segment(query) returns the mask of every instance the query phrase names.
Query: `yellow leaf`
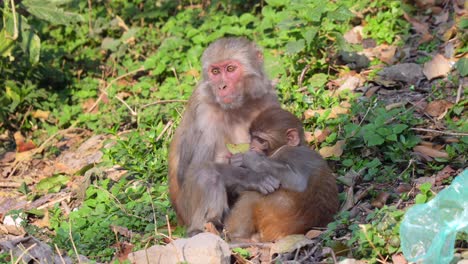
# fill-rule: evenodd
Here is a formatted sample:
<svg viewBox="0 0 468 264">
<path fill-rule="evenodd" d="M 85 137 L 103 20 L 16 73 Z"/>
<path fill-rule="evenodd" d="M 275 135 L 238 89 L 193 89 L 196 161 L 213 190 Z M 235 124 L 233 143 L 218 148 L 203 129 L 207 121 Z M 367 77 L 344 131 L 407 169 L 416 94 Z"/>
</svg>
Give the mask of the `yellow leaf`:
<svg viewBox="0 0 468 264">
<path fill-rule="evenodd" d="M 233 154 L 244 153 L 248 151 L 250 147 L 250 144 L 246 143 L 242 143 L 238 144 L 226 144 L 226 146 L 230 153 Z"/>
<path fill-rule="evenodd" d="M 319 152 L 323 158 L 327 158 L 332 156 L 339 157 L 343 154 L 344 144 L 345 146 L 346 141 L 344 140 L 338 140 L 334 146 L 332 146 L 324 147 L 319 150 Z"/>
</svg>

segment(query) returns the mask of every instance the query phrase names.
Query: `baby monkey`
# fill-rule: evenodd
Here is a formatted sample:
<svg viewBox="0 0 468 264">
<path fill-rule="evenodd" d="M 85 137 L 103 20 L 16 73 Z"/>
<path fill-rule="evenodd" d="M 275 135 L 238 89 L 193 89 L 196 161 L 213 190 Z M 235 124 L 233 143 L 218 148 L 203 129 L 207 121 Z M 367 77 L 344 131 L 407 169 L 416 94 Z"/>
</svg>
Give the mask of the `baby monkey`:
<svg viewBox="0 0 468 264">
<path fill-rule="evenodd" d="M 234 155 L 231 159 L 231 165 L 246 168 L 257 174 L 267 174 L 274 177 L 280 181 L 279 189 L 266 195 L 253 191 L 242 192 L 227 218 L 225 224 L 228 235 L 232 241 L 243 241 L 248 240 L 273 241 L 291 234 L 302 234 L 314 227 L 322 227 L 327 225 L 333 218 L 339 207 L 338 192 L 335 180 L 327 163 L 319 154 L 307 146 L 301 121 L 291 113 L 278 107 L 265 109 L 253 122 L 250 128 L 251 141 L 249 152 Z"/>
</svg>

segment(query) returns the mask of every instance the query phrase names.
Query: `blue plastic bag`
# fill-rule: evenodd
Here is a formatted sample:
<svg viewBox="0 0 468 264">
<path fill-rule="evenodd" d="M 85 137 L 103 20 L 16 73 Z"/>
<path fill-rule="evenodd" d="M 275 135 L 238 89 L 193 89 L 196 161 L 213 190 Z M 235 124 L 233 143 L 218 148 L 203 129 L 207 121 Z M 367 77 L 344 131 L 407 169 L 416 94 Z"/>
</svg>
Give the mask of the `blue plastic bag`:
<svg viewBox="0 0 468 264">
<path fill-rule="evenodd" d="M 465 169 L 460 175 L 455 178 L 451 185 L 440 192 L 432 200 L 425 204 L 417 205 L 410 208 L 406 213 L 400 227 L 400 237 L 402 250 L 405 257 L 408 261 L 423 263 L 430 263 L 439 264 L 448 263 L 452 260 L 454 253 L 454 246 L 457 232 L 468 232 L 468 169 Z"/>
</svg>

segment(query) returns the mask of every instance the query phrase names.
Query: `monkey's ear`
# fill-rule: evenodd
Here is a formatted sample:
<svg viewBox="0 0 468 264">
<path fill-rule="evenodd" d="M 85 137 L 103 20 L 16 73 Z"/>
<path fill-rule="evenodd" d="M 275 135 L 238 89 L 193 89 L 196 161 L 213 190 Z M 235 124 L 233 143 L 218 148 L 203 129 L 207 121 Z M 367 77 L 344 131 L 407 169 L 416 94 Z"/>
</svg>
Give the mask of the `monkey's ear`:
<svg viewBox="0 0 468 264">
<path fill-rule="evenodd" d="M 290 146 L 299 146 L 300 142 L 299 133 L 297 129 L 295 128 L 291 128 L 286 131 L 287 143 Z"/>
<path fill-rule="evenodd" d="M 262 52 L 258 50 L 256 53 L 257 53 L 257 58 L 258 62 L 263 62 L 264 58 L 264 56 Z"/>
</svg>

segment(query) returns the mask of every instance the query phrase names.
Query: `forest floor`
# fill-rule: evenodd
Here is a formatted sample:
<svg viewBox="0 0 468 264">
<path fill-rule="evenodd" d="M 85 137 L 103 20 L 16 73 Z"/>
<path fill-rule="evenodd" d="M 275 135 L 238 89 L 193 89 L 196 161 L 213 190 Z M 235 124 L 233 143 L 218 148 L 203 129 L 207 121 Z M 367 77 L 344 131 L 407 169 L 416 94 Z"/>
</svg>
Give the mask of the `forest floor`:
<svg viewBox="0 0 468 264">
<path fill-rule="evenodd" d="M 468 131 L 453 131 L 453 124 L 466 121 L 467 64 L 458 68 L 464 77 L 454 80 L 455 62 L 468 54 L 455 54 L 454 49 L 463 41 L 453 22 L 453 13 L 466 14 L 466 10 L 441 9 L 438 13 L 420 17 L 405 17 L 413 26 L 413 36 L 401 47 L 371 43 L 360 54 L 342 55 L 343 64 L 359 64 L 363 57 L 371 59 L 377 57 L 388 65 L 368 82 L 367 68 L 359 72 L 354 71 L 328 83 L 332 87 L 346 86 L 368 98 L 374 96 L 385 105 L 388 111 L 403 106 L 422 122 L 416 127 L 411 127 L 422 141 L 413 150 L 415 159 L 408 162 L 408 169 L 415 163 L 430 164 L 433 160 L 448 158 L 447 145 L 455 143 L 468 144 L 460 139 L 468 136 Z M 33 213 L 46 208 L 57 206 L 69 213 L 83 202 L 86 190 L 96 175 L 116 181 L 127 172 L 118 166 L 92 168 L 102 161 L 103 154 L 101 150 L 115 143 L 115 135 L 94 135 L 91 131 L 75 127 L 59 131 L 37 146 L 19 133 L 15 133 L 16 150 L 0 155 L 0 237 L 3 237 L 0 247 L 7 247 L 6 241 L 10 241 L 13 248 L 32 253 L 35 249 L 26 247 L 38 241 L 27 241 L 29 231 L 20 224 L 25 221 L 41 230 L 49 228 L 49 213 Z M 415 199 L 429 199 L 448 186 L 453 178 L 466 170 L 466 155 L 458 157 L 455 164 L 443 164 L 434 174 L 413 179 L 409 182 L 396 181 L 384 183 L 363 182 L 361 172 L 350 171 L 345 175 L 339 175 L 341 192 L 346 194 L 340 210 L 350 212 L 350 218 L 357 222 L 364 222 L 373 209 L 393 206 L 402 211 L 415 203 Z M 306 263 L 327 259 L 336 261 L 337 256 L 348 256 L 339 252 L 342 245 L 316 247 L 324 230 L 315 230 L 300 238 L 292 238 L 280 249 L 269 244 L 236 245 L 247 249 L 249 258 L 238 251 L 234 252 L 236 263 L 268 262 L 275 258 L 282 261 L 294 260 Z M 349 43 L 361 41 L 361 28 L 357 27 L 344 36 Z M 378 258 L 380 262 L 407 263 L 401 252 L 396 252 L 390 258 Z M 349 230 L 340 231 L 340 223 L 336 223 L 334 240 L 338 241 L 350 238 Z M 456 244 L 456 256 L 468 258 L 467 242 Z M 30 211 L 29 219 L 6 217 L 13 210 Z M 336 147 L 320 151 L 325 156 L 339 156 L 342 149 Z M 59 155 L 39 155 L 46 149 L 54 148 L 61 151 Z M 421 52 L 420 46 L 425 45 L 436 38 L 438 45 Z M 46 257 L 40 254 L 53 254 L 57 249 L 34 253 L 35 258 Z M 120 247 L 119 258 L 124 259 L 130 253 Z M 1 141 L 11 140 L 7 134 L 0 136 Z M 430 182 L 430 188 L 424 193 L 422 186 Z M 407 199 L 393 199 L 404 194 Z M 37 238 L 48 242 L 46 236 Z M 26 248 L 18 247 L 21 241 Z M 448 117 L 453 111 L 458 114 Z M 461 126 L 466 129 L 466 124 Z"/>
</svg>

